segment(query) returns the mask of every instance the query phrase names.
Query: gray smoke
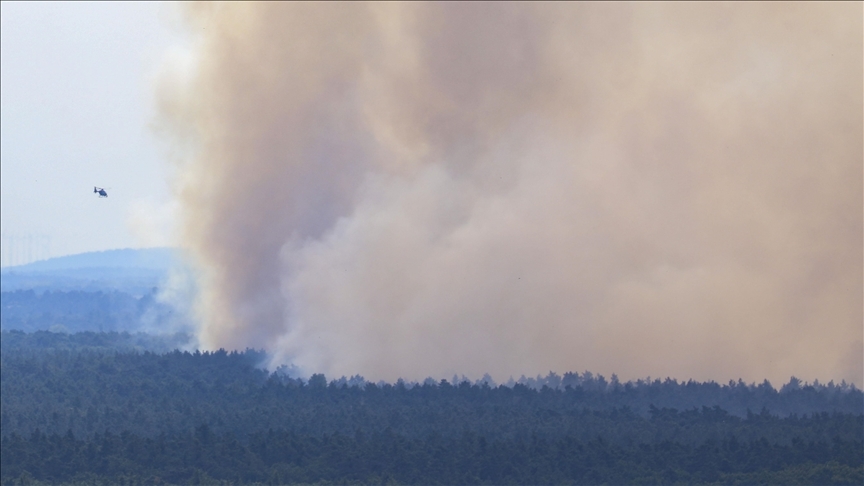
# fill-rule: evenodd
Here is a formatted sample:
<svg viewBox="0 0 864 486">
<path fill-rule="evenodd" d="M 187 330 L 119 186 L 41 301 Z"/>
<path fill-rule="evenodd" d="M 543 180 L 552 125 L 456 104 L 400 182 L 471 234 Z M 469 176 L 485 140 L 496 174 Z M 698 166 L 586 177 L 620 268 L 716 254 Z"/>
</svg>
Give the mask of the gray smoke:
<svg viewBox="0 0 864 486">
<path fill-rule="evenodd" d="M 194 70 L 164 77 L 159 89 L 162 131 L 170 136 L 179 163 L 175 187 L 182 207 L 183 243 L 195 256 L 201 275 L 199 340 L 211 348 L 267 348 L 277 363 L 292 363 L 310 372 L 393 380 L 461 374 L 498 377 L 584 369 L 628 378 L 650 376 L 724 380 L 844 379 L 862 384 L 862 133 L 862 5 L 858 3 L 661 4 L 653 3 L 259 3 L 189 5 L 184 15 L 194 38 Z"/>
</svg>

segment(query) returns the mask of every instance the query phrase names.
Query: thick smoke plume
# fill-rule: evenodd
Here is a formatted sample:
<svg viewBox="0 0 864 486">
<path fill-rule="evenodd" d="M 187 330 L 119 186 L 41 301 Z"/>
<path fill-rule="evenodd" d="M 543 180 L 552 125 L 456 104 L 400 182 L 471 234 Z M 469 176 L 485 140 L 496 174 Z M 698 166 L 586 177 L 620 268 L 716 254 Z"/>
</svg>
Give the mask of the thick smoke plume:
<svg viewBox="0 0 864 486">
<path fill-rule="evenodd" d="M 190 5 L 184 16 L 193 35 L 194 65 L 184 75 L 165 76 L 159 90 L 162 129 L 171 134 L 180 162 L 176 186 L 183 213 L 184 241 L 201 267 L 200 338 L 207 347 L 267 348 L 277 360 L 331 376 L 361 374 L 373 380 L 492 373 L 493 377 L 586 369 L 627 379 L 648 376 L 727 380 L 845 379 L 862 385 L 862 9 L 861 3 L 608 4 L 604 3 L 256 3 Z"/>
</svg>

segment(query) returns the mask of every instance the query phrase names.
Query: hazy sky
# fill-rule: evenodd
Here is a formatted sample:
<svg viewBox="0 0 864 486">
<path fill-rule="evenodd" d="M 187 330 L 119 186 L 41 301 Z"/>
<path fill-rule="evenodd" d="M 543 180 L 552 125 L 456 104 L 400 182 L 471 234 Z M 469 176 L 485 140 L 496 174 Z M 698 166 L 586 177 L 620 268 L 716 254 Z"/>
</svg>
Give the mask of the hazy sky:
<svg viewBox="0 0 864 486">
<path fill-rule="evenodd" d="M 181 43 L 181 30 L 172 28 L 172 7 L 151 2 L 133 3 L 2 2 L 2 164 L 0 168 L 3 247 L 2 264 L 23 263 L 27 235 L 33 235 L 33 257 L 42 256 L 49 240 L 51 256 L 106 249 L 162 245 L 168 243 L 159 228 L 165 225 L 169 210 L 169 195 L 163 154 L 149 128 L 153 115 L 152 84 L 171 46 Z M 92 193 L 94 185 L 110 188 L 108 199 L 100 199 Z"/>
</svg>

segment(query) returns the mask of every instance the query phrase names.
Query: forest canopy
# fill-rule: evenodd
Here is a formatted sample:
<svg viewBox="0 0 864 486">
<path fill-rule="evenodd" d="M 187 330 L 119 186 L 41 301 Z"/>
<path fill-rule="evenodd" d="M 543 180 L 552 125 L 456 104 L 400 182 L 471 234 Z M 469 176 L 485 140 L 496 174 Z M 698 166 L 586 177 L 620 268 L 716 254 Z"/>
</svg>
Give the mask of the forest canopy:
<svg viewBox="0 0 864 486">
<path fill-rule="evenodd" d="M 854 385 L 805 383 L 795 378 L 777 389 L 769 383 L 747 384 L 645 379 L 625 383 L 588 372 L 520 379 L 497 385 L 489 380 L 427 380 L 423 382 L 372 383 L 359 376 L 329 379 L 320 373 L 303 380 L 283 368 L 269 372 L 261 367 L 267 356 L 259 350 L 206 352 L 168 349 L 189 337 L 183 335 L 157 336 L 123 333 L 66 333 L 3 331 L 0 359 L 0 428 L 2 432 L 2 484 L 21 481 L 110 483 L 124 478 L 152 484 L 218 481 L 277 484 L 321 482 L 479 484 L 524 483 L 709 483 L 713 482 L 861 484 L 864 474 L 864 396 Z"/>
</svg>

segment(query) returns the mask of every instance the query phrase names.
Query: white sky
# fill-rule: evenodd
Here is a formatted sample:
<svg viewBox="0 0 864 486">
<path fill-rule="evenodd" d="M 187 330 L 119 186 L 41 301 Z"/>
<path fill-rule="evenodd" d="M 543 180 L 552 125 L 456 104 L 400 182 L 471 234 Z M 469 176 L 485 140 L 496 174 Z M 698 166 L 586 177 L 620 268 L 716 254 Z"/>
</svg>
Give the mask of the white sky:
<svg viewBox="0 0 864 486">
<path fill-rule="evenodd" d="M 2 128 L 0 223 L 2 230 L 2 265 L 7 266 L 45 257 L 117 248 L 169 245 L 170 199 L 167 181 L 168 167 L 162 146 L 149 128 L 154 113 L 152 84 L 169 50 L 178 51 L 184 40 L 171 5 L 155 3 L 123 3 L 2 2 Z M 110 188 L 108 199 L 99 199 L 93 192 L 93 185 Z"/>
</svg>

